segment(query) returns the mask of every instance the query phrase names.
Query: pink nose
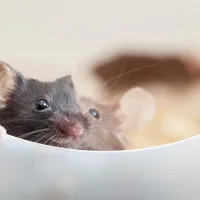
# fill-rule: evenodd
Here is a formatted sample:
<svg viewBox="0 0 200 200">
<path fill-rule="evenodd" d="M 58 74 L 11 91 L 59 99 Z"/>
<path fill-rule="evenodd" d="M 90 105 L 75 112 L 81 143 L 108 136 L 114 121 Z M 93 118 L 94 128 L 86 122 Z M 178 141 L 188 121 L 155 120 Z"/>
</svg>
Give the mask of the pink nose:
<svg viewBox="0 0 200 200">
<path fill-rule="evenodd" d="M 82 135 L 84 130 L 83 131 L 83 127 L 79 122 L 75 123 L 69 122 L 71 121 L 67 118 L 60 118 L 62 119 L 57 119 L 55 122 L 57 130 L 62 134 L 67 136 L 76 138 L 77 137 Z"/>
<path fill-rule="evenodd" d="M 79 136 L 83 134 L 83 127 L 82 129 L 81 125 L 77 124 L 76 125 L 71 123 L 68 123 L 67 130 L 69 136 L 75 136 L 73 137 Z"/>
</svg>

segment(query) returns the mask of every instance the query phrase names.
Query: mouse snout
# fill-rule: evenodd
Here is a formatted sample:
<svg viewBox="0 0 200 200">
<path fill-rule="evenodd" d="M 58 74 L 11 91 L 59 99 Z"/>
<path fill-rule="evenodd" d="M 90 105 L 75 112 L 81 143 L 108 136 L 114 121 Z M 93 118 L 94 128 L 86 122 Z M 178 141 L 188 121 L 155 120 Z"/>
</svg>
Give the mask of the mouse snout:
<svg viewBox="0 0 200 200">
<path fill-rule="evenodd" d="M 62 117 L 64 118 L 61 118 L 54 120 L 55 127 L 58 132 L 65 136 L 70 137 L 76 138 L 77 137 L 82 135 L 84 131 L 83 126 L 78 122 L 70 120 L 66 117 Z"/>
</svg>

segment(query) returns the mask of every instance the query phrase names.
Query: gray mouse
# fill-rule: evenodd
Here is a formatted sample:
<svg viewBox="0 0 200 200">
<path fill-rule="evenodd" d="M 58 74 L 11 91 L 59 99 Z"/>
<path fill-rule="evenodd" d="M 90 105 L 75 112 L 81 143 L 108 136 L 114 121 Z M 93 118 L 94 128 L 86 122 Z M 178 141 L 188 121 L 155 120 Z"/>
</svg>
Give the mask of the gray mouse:
<svg viewBox="0 0 200 200">
<path fill-rule="evenodd" d="M 150 121 L 154 114 L 155 110 L 155 100 L 149 93 L 140 88 L 134 88 L 124 93 L 118 102 L 111 104 L 104 104 L 98 103 L 90 99 L 78 96 L 71 75 L 59 78 L 51 82 L 44 82 L 34 79 L 25 77 L 6 63 L 0 61 L 0 124 L 6 129 L 8 134 L 31 141 L 43 144 L 66 148 L 88 150 L 108 150 L 123 150 L 127 149 L 126 134 L 128 131 L 132 131 Z"/>
</svg>

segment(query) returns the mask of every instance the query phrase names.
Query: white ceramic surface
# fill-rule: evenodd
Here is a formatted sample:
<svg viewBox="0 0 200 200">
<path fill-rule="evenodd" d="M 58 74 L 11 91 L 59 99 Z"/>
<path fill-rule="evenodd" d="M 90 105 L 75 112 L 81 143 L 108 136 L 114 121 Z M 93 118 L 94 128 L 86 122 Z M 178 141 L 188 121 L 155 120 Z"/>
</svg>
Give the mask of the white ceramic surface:
<svg viewBox="0 0 200 200">
<path fill-rule="evenodd" d="M 81 200 L 85 199 L 89 200 L 100 199 L 123 199 L 130 200 L 135 199 L 140 200 L 150 200 L 148 199 L 158 200 L 199 199 L 200 195 L 199 184 L 200 186 L 200 157 L 198 153 L 200 150 L 200 137 L 196 137 L 174 144 L 148 149 L 132 151 L 116 152 L 98 152 L 71 150 L 41 145 L 26 141 L 6 135 L 3 142 L 0 147 L 1 158 L 0 167 L 1 178 L 0 185 L 0 199 L 20 200 L 25 199 L 36 199 L 40 200 L 47 199 L 54 199 L 59 200 L 64 199 Z"/>
</svg>

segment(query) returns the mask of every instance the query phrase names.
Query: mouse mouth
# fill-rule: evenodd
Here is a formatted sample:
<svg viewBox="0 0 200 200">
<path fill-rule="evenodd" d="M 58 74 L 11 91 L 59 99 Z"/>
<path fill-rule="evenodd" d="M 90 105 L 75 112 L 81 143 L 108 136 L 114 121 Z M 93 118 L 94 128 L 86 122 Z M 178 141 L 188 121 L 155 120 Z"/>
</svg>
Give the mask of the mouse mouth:
<svg viewBox="0 0 200 200">
<path fill-rule="evenodd" d="M 27 132 L 23 133 L 22 133 L 19 135 L 12 134 L 12 132 L 8 131 L 8 134 L 15 136 L 22 139 L 27 140 L 38 143 L 46 145 L 54 146 L 58 147 L 62 147 L 69 148 L 67 147 L 71 145 L 69 144 L 74 142 L 73 141 L 79 142 L 78 141 L 81 136 L 82 135 L 75 135 L 71 133 L 66 132 L 66 130 L 60 129 L 55 129 L 55 127 L 50 126 L 47 128 L 43 128 Z"/>
<path fill-rule="evenodd" d="M 69 138 L 67 139 L 74 140 L 80 138 L 84 133 L 84 126 L 77 120 L 72 120 L 67 117 L 63 117 L 61 118 L 57 118 L 53 120 L 53 124 L 54 130 L 57 134 L 60 137 L 64 139 Z"/>
<path fill-rule="evenodd" d="M 49 129 L 47 131 L 45 128 L 44 132 L 41 132 L 41 134 L 37 134 L 33 135 L 30 137 L 26 137 L 24 138 L 19 136 L 19 138 L 27 140 L 38 143 L 51 146 L 60 147 L 69 148 L 74 145 L 73 144 L 75 141 L 75 144 L 79 142 L 81 138 L 79 137 L 68 136 L 62 133 L 63 132 L 53 131 Z"/>
<path fill-rule="evenodd" d="M 67 137 L 68 139 L 68 137 L 74 139 L 78 138 L 83 135 L 84 131 L 81 125 L 77 124 L 76 125 L 72 123 L 68 123 L 63 125 L 62 122 L 59 122 L 59 124 L 57 124 L 56 128 L 58 133 L 62 135 L 63 137 Z"/>
<path fill-rule="evenodd" d="M 46 137 L 46 142 L 39 142 L 39 143 L 51 146 L 66 148 L 75 149 L 81 149 L 81 146 L 83 146 L 84 140 L 84 136 L 76 137 L 67 136 L 60 133 L 54 133 L 54 136 L 47 138 Z"/>
</svg>

